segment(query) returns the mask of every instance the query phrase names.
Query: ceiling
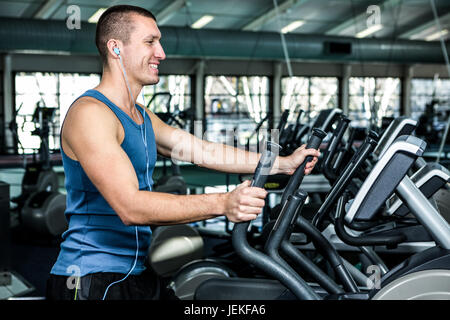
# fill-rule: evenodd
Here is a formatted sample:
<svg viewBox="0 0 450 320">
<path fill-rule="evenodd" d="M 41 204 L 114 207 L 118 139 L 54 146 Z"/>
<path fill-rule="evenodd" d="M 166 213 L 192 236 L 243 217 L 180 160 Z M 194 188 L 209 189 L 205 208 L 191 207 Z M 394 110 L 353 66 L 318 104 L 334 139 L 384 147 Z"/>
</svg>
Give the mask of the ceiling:
<svg viewBox="0 0 450 320">
<path fill-rule="evenodd" d="M 0 0 L 0 17 L 9 17 L 13 18 L 63 20 L 67 18 L 67 8 L 71 5 L 77 5 L 80 9 L 81 21 L 87 21 L 98 9 L 124 3 L 140 6 L 150 10 L 156 15 L 159 25 L 166 26 L 187 27 L 204 15 L 211 15 L 215 18 L 203 28 L 206 29 L 260 31 L 277 32 L 283 27 L 296 20 L 302 20 L 304 25 L 291 32 L 298 34 L 321 35 L 354 37 L 360 32 L 366 30 L 377 14 L 370 8 L 379 9 L 382 28 L 366 37 L 368 38 L 425 40 L 435 34 L 444 29 L 443 39 L 450 38 L 450 0 L 434 0 L 441 29 L 437 27 L 434 17 L 430 0 L 277 0 L 278 11 L 274 7 L 274 0 L 130 0 L 126 1 L 58 0 Z M 439 35 L 434 37 L 434 41 L 439 41 Z"/>
</svg>

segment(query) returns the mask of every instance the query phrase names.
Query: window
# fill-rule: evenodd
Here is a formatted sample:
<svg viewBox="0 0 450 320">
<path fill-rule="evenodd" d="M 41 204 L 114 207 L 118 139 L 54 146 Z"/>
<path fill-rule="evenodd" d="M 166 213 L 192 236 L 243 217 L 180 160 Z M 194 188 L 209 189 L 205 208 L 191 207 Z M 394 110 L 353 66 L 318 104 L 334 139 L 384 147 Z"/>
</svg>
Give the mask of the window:
<svg viewBox="0 0 450 320">
<path fill-rule="evenodd" d="M 254 76 L 250 77 L 243 76 L 239 77 L 211 76 L 207 76 L 205 80 L 205 104 L 206 124 L 207 128 L 206 135 L 206 139 L 213 141 L 241 147 L 246 145 L 247 141 L 254 131 L 258 123 L 266 117 L 268 112 L 269 96 L 269 79 L 265 77 Z M 250 142 L 252 145 L 256 145 L 256 138 Z M 267 128 L 267 122 L 260 128 Z"/>
<path fill-rule="evenodd" d="M 450 102 L 450 79 L 412 79 L 411 84 L 411 117 L 417 120 L 424 113 L 427 104 L 431 104 L 434 99 L 434 112 L 438 112 L 438 109 L 442 107 L 448 106 Z"/>
<path fill-rule="evenodd" d="M 359 126 L 367 127 L 370 121 L 377 126 L 381 125 L 382 117 L 396 117 L 400 115 L 400 78 L 384 78 L 362 77 L 351 77 L 349 80 L 349 91 L 350 95 L 349 104 L 349 118 L 353 120 Z"/>
<path fill-rule="evenodd" d="M 146 106 L 149 107 L 152 112 L 159 113 L 170 113 L 172 114 L 179 111 L 190 111 L 185 115 L 189 118 L 184 119 L 184 129 L 189 130 L 191 122 L 194 116 L 194 112 L 191 108 L 191 86 L 190 77 L 186 75 L 163 75 L 157 84 L 144 87 L 144 94 Z M 143 103 L 141 95 L 137 100 L 141 103 Z"/>
<path fill-rule="evenodd" d="M 39 125 L 37 119 L 32 119 L 37 106 L 51 108 L 55 108 L 54 112 L 51 119 L 49 119 L 49 150 L 59 150 L 59 137 L 61 125 L 69 107 L 74 100 L 85 91 L 94 87 L 100 82 L 100 75 L 96 74 L 48 73 L 34 72 L 30 73 L 20 72 L 15 74 L 15 100 L 17 132 L 19 143 L 19 153 L 31 153 L 36 151 L 40 147 L 41 137 L 31 134 Z"/>
<path fill-rule="evenodd" d="M 289 121 L 295 120 L 300 109 L 304 111 L 304 115 L 309 120 L 317 116 L 320 111 L 324 109 L 334 108 L 338 108 L 338 79 L 334 77 L 287 77 L 282 79 L 281 89 L 282 93 L 281 106 L 282 111 L 289 109 L 290 111 Z"/>
<path fill-rule="evenodd" d="M 100 80 L 100 75 L 96 74 L 79 74 L 62 73 L 58 74 L 59 78 L 60 89 L 59 91 L 60 119 L 64 119 L 69 107 L 73 103 L 75 99 L 86 91 L 95 87 L 99 84 Z M 59 124 L 61 127 L 62 123 Z"/>
</svg>

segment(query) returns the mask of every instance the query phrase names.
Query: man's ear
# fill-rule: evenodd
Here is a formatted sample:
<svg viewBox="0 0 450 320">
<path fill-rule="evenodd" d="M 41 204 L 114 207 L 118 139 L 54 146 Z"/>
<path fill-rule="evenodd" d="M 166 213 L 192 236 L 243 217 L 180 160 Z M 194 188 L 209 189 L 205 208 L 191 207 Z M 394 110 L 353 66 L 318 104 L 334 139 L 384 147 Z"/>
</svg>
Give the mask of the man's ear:
<svg viewBox="0 0 450 320">
<path fill-rule="evenodd" d="M 121 41 L 115 39 L 111 39 L 107 41 L 108 54 L 112 57 L 116 59 L 118 59 L 121 52 L 121 45 L 122 45 Z"/>
</svg>

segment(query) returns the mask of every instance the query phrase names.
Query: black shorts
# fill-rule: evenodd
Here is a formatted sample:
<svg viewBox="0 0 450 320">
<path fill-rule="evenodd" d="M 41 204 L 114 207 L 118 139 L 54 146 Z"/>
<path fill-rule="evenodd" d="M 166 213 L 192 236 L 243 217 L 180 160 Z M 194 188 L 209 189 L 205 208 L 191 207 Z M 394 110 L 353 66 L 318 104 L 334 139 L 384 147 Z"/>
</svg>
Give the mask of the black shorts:
<svg viewBox="0 0 450 320">
<path fill-rule="evenodd" d="M 118 273 L 94 273 L 78 278 L 50 274 L 49 278 L 47 281 L 46 298 L 49 300 L 102 300 L 106 290 L 109 285 L 114 282 L 122 279 L 127 275 Z M 172 290 L 166 288 L 164 281 L 149 268 L 139 275 L 130 275 L 124 280 L 109 287 L 105 300 L 179 300 L 174 294 Z"/>
</svg>

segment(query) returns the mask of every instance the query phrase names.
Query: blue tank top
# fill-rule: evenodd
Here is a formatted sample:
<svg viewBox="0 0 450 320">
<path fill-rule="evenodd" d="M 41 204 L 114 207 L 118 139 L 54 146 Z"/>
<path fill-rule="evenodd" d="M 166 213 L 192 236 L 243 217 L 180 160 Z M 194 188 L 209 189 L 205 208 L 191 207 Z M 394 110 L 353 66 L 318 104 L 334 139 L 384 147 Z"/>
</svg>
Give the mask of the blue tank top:
<svg viewBox="0 0 450 320">
<path fill-rule="evenodd" d="M 61 153 L 65 176 L 65 187 L 67 191 L 66 208 L 65 215 L 68 222 L 68 230 L 63 233 L 59 256 L 51 271 L 52 274 L 70 276 L 70 275 L 81 276 L 98 272 L 113 272 L 127 274 L 131 269 L 134 263 L 136 255 L 136 227 L 125 225 L 90 180 L 78 161 L 73 160 L 64 153 L 61 143 Z M 152 190 L 152 174 L 155 166 L 157 153 L 154 133 L 150 118 L 146 114 L 144 122 L 145 127 L 139 125 L 122 110 L 96 90 L 88 90 L 77 99 L 86 96 L 90 96 L 102 102 L 112 110 L 120 121 L 123 127 L 125 136 L 121 146 L 128 156 L 135 170 L 139 183 L 139 190 Z M 146 269 L 144 265 L 151 239 L 151 230 L 149 226 L 137 226 L 139 247 L 138 260 L 132 274 L 139 274 Z M 147 139 L 147 156 L 143 138 L 144 128 Z M 136 106 L 142 115 L 143 110 L 140 106 Z M 148 160 L 148 178 L 147 182 L 146 167 Z M 105 163 L 106 168 L 109 163 Z"/>
</svg>

